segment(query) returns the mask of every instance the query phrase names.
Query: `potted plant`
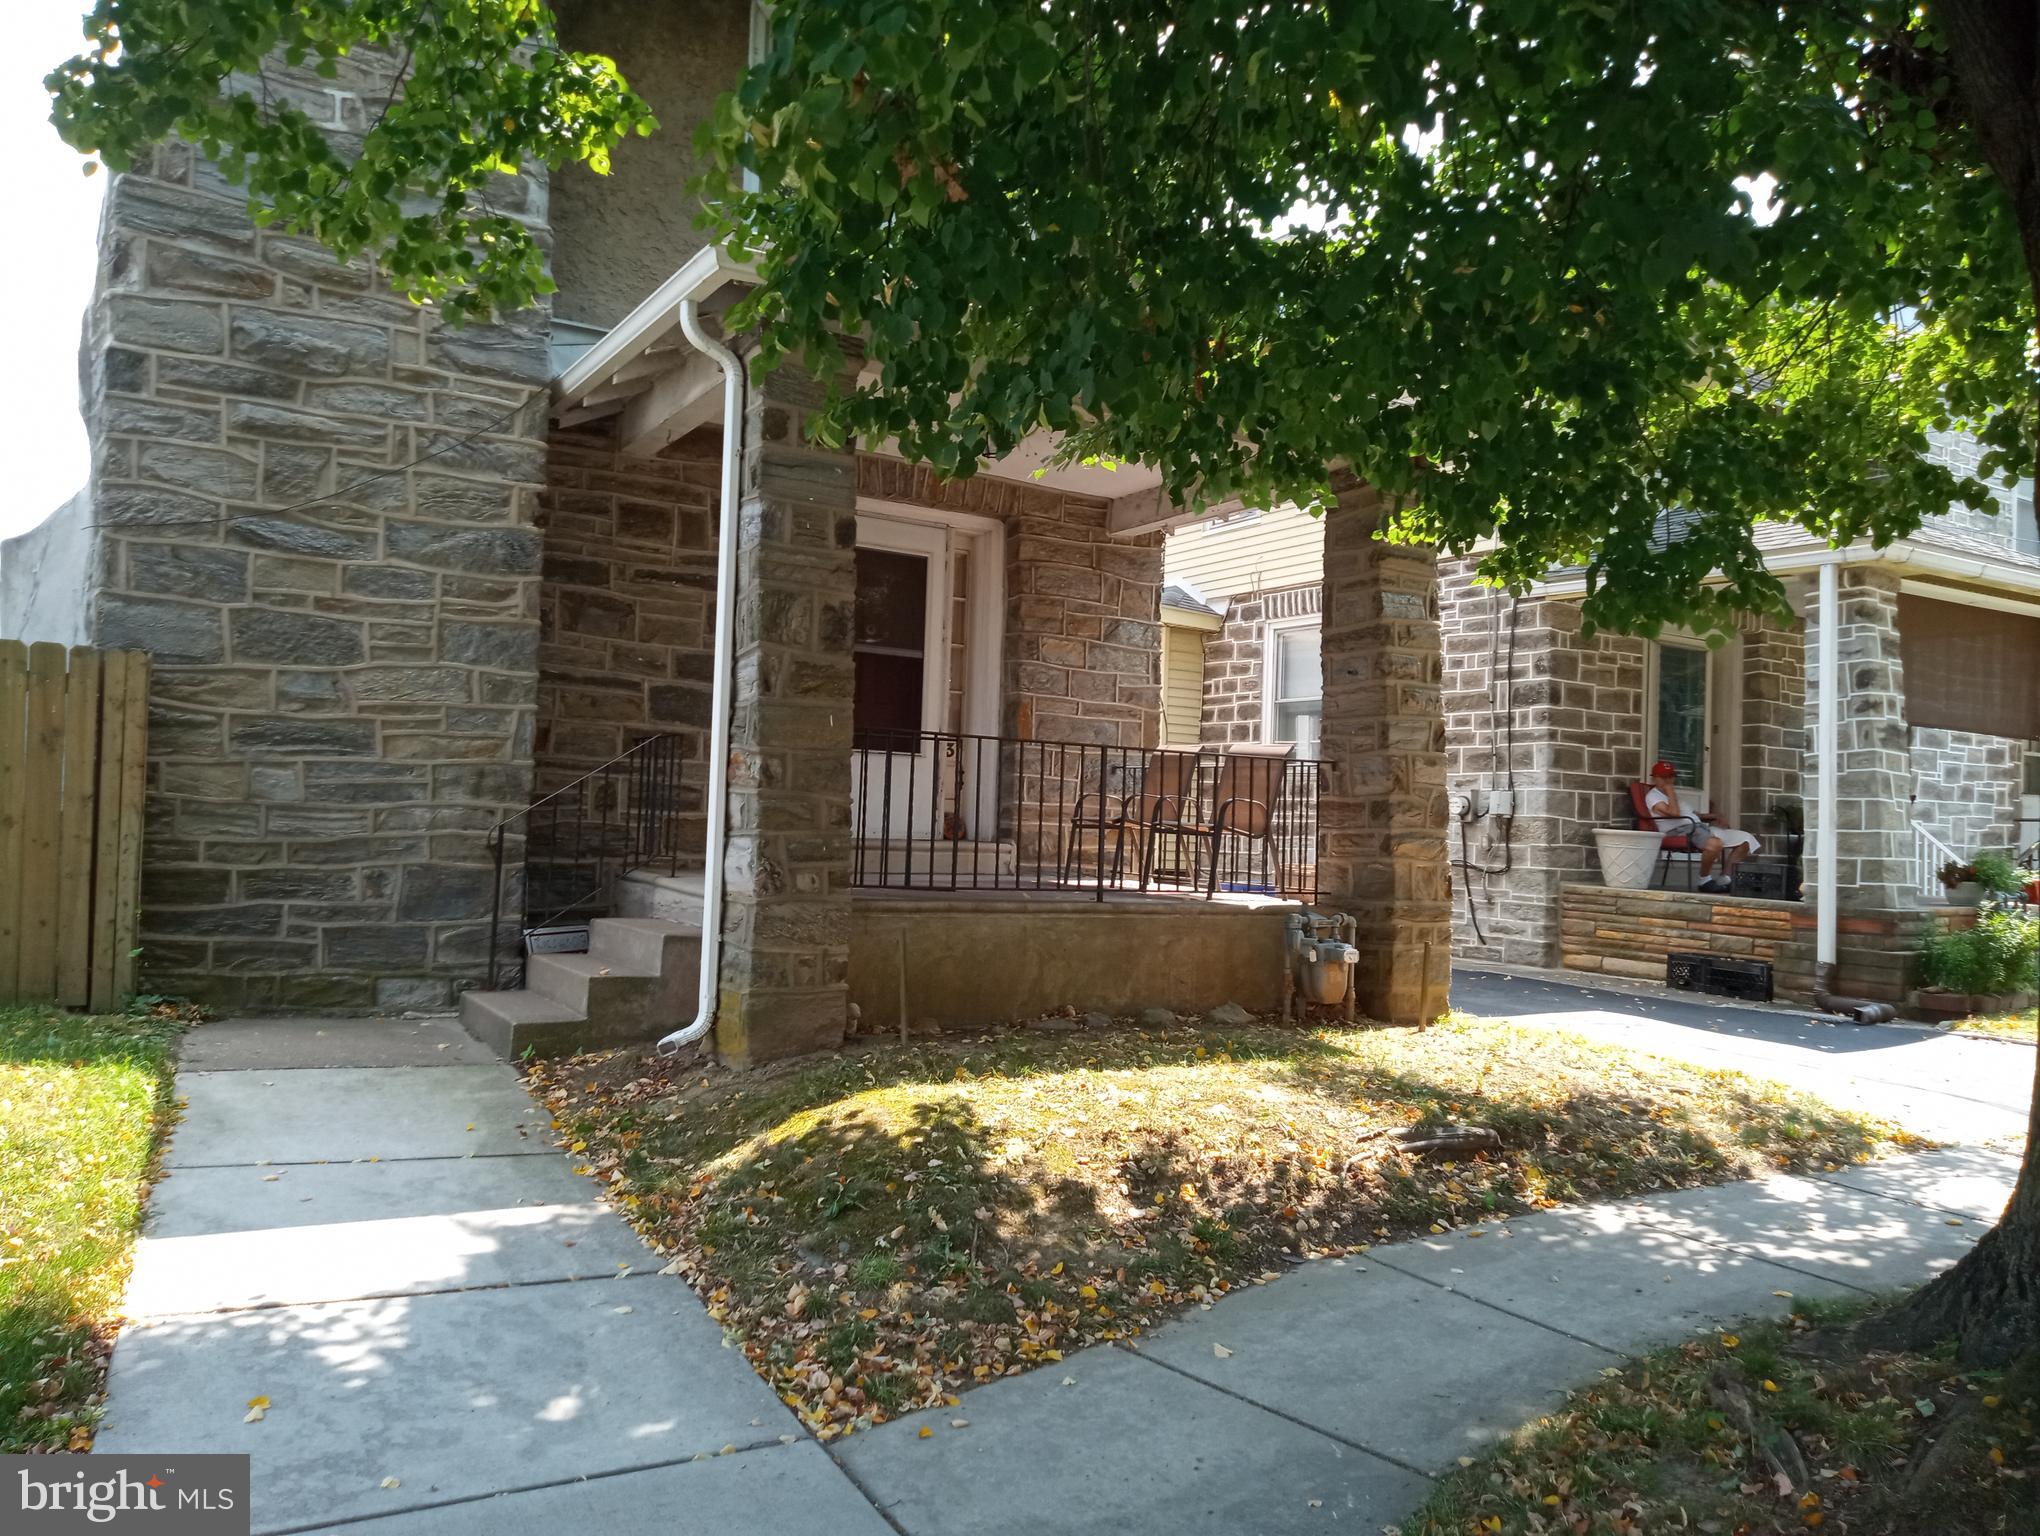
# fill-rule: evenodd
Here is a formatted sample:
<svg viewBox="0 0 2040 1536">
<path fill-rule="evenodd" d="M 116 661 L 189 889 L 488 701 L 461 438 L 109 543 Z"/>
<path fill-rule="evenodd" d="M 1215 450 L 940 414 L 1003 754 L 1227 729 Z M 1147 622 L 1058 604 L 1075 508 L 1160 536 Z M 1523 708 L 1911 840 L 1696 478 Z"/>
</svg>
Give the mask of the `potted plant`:
<svg viewBox="0 0 2040 1536">
<path fill-rule="evenodd" d="M 1952 906 L 1976 906 L 1983 897 L 1983 888 L 1976 878 L 1974 866 L 1964 861 L 1950 860 L 1942 865 L 1937 873 L 1944 890 L 1944 899 Z"/>
<path fill-rule="evenodd" d="M 1937 872 L 1950 905 L 1976 906 L 1986 897 L 2008 897 L 2022 893 L 2027 878 L 2008 849 L 1982 850 L 1968 862 L 1949 860 Z"/>
<path fill-rule="evenodd" d="M 2003 1013 L 2026 1006 L 2032 996 L 2036 962 L 2040 962 L 2040 920 L 2017 908 L 1997 907 L 1981 911 L 1972 925 L 1935 931 L 1924 941 L 1917 961 L 1921 986 L 1913 995 L 1914 1005 L 1924 1012 L 1950 1018 L 1982 1013 Z"/>
</svg>

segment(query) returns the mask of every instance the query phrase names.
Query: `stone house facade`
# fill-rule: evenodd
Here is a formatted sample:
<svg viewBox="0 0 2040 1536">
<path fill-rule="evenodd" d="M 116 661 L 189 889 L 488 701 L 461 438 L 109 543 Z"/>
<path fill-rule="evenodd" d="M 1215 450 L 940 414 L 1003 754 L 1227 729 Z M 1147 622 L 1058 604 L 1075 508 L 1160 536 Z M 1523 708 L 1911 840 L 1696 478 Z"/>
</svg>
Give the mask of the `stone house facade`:
<svg viewBox="0 0 2040 1536">
<path fill-rule="evenodd" d="M 239 191 L 177 143 L 111 182 L 80 383 L 93 454 L 90 486 L 47 526 L 0 555 L 0 587 L 12 595 L 31 556 L 42 597 L 0 617 L 76 612 L 75 640 L 154 654 L 140 964 L 144 986 L 246 1013 L 444 1008 L 486 981 L 491 939 L 502 940 L 496 828 L 652 735 L 678 739 L 680 842 L 728 839 L 717 1041 L 740 1060 L 828 1047 L 843 1038 L 859 951 L 858 807 L 874 798 L 865 732 L 904 651 L 931 692 L 918 731 L 1120 753 L 1131 764 L 1159 740 L 1162 535 L 1138 472 L 985 470 L 953 484 L 879 452 L 821 450 L 803 429 L 820 396 L 791 369 L 744 381 L 740 432 L 731 435 L 655 297 L 702 253 L 675 188 L 691 173 L 691 129 L 744 65 L 753 7 L 723 0 L 656 27 L 620 0 L 561 5 L 566 40 L 613 54 L 659 115 L 662 133 L 619 153 L 617 176 L 505 177 L 495 196 L 545 239 L 560 287 L 549 307 L 458 331 L 391 293 L 376 271 L 254 226 Z M 1378 507 L 1355 485 L 1334 522 L 1343 542 L 1327 595 L 1325 739 L 1342 747 L 1317 839 L 1324 898 L 1362 916 L 1367 1006 L 1413 1020 L 1442 1010 L 1447 961 L 1441 646 L 1432 561 L 1370 541 Z M 269 81 L 348 138 L 391 87 L 395 61 L 359 54 L 331 81 L 278 64 Z M 727 824 L 710 829 L 701 792 L 714 728 L 716 573 L 736 569 Z M 927 577 L 928 647 L 873 643 L 879 583 L 907 563 Z M 723 455 L 741 441 L 736 546 L 719 547 Z M 575 363 L 635 339 L 636 352 L 571 399 L 563 386 Z M 950 802 L 918 837 L 993 839 Z"/>
<path fill-rule="evenodd" d="M 1767 556 L 1786 579 L 1794 616 L 1747 620 L 1733 641 L 1714 650 L 1672 633 L 1654 640 L 1582 630 L 1577 583 L 1554 582 L 1519 599 L 1474 584 L 1472 557 L 1439 564 L 1454 953 L 1462 959 L 1662 976 L 1665 942 L 1639 943 L 1582 894 L 1569 915 L 1566 890 L 1599 881 L 1593 831 L 1629 822 L 1628 786 L 1660 755 L 1686 758 L 1698 773 L 1690 788 L 1780 854 L 1798 817 L 1808 829 L 1798 873 L 1810 877 L 1817 818 L 1813 732 L 1819 698 L 1810 681 L 1816 549 L 1782 529 L 1766 530 Z M 2002 492 L 1998 517 L 1956 508 L 1892 551 L 1848 551 L 1840 589 L 1844 686 L 1837 874 L 1845 895 L 1844 964 L 1852 989 L 1901 998 L 1940 844 L 1956 856 L 2040 839 L 2040 786 L 2029 741 L 1914 724 L 1907 706 L 1900 607 L 1960 626 L 1966 613 L 2040 614 L 2040 547 L 2028 488 Z M 1172 535 L 1166 574 L 1225 610 L 1225 627 L 1206 641 L 1204 739 L 1214 743 L 1275 739 L 1273 644 L 1285 621 L 1317 611 L 1319 587 L 1292 547 L 1320 533 L 1295 513 L 1266 513 L 1264 522 Z M 1802 904 L 1778 965 L 1811 985 L 1813 918 Z M 1937 440 L 1936 454 L 1971 468 L 1976 445 L 1951 434 Z M 1756 953 L 1734 933 L 1714 942 L 1731 953 Z M 1666 934 L 1678 928 L 1661 914 L 1652 921 Z"/>
</svg>

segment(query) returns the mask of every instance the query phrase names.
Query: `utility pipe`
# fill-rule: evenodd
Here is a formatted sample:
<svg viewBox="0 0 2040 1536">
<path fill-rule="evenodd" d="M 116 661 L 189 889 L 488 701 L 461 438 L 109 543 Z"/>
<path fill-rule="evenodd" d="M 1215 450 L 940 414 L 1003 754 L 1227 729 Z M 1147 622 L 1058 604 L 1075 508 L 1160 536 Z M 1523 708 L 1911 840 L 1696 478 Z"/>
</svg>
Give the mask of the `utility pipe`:
<svg viewBox="0 0 2040 1536">
<path fill-rule="evenodd" d="M 1817 619 L 1819 642 L 1817 662 L 1818 711 L 1817 718 L 1817 781 L 1818 815 L 1816 848 L 1817 872 L 1817 966 L 1833 966 L 1837 961 L 1838 821 L 1839 649 L 1839 569 L 1835 562 L 1821 564 L 1818 574 Z"/>
<path fill-rule="evenodd" d="M 713 1027 L 718 997 L 727 828 L 726 807 L 729 775 L 731 692 L 735 627 L 737 554 L 743 449 L 743 364 L 729 348 L 701 328 L 698 299 L 689 296 L 679 304 L 679 325 L 690 344 L 719 367 L 723 376 L 723 440 L 713 665 L 712 715 L 706 812 L 707 833 L 697 1013 L 692 1023 L 659 1039 L 657 1054 L 667 1057 L 706 1036 Z"/>
</svg>

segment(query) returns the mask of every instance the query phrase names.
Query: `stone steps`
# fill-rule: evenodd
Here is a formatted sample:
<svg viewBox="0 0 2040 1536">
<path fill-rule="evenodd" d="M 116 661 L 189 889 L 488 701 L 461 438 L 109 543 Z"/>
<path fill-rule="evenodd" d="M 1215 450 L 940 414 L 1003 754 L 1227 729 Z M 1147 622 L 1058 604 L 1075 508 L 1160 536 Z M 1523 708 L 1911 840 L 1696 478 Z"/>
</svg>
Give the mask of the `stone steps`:
<svg viewBox="0 0 2040 1536">
<path fill-rule="evenodd" d="M 466 1031 L 509 1061 L 653 1040 L 689 1022 L 697 999 L 701 946 L 699 925 L 654 918 L 597 918 L 590 923 L 590 950 L 584 954 L 542 954 L 528 957 L 523 990 L 470 991 L 462 997 L 461 1022 Z"/>
</svg>

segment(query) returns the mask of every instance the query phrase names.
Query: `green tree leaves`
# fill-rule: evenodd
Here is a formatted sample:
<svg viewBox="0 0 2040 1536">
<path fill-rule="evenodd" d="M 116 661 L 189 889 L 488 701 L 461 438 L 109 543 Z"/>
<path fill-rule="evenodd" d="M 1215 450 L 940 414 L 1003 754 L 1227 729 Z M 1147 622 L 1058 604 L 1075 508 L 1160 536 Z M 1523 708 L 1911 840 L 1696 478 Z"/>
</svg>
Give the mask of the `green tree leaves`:
<svg viewBox="0 0 2040 1536">
<path fill-rule="evenodd" d="M 600 172 L 624 136 L 651 132 L 654 119 L 607 58 L 560 49 L 550 9 L 538 0 L 99 0 L 85 20 L 87 50 L 49 75 L 54 123 L 67 141 L 119 171 L 172 134 L 196 145 L 233 184 L 245 186 L 260 221 L 313 236 L 343 258 L 372 251 L 397 287 L 456 321 L 524 308 L 553 288 L 542 248 L 505 198 L 505 180 L 525 165 L 581 162 Z M 315 94 L 307 81 L 359 85 L 364 72 L 377 76 L 373 95 Z M 345 72 L 357 50 L 381 56 L 388 70 Z"/>
<path fill-rule="evenodd" d="M 1712 625 L 1783 600 L 1754 547 L 1759 522 L 1786 519 L 1836 541 L 1899 537 L 1954 500 L 1988 505 L 1987 488 L 1928 457 L 1929 428 L 1967 425 L 1993 447 L 1986 474 L 2031 463 L 2035 383 L 2027 275 L 2007 203 L 1964 128 L 1932 21 L 1901 5 L 1790 5 L 1769 11 L 1700 0 L 1646 6 L 1538 0 L 1502 7 L 1361 0 L 1256 6 L 1076 0 L 780 0 L 770 51 L 703 133 L 717 166 L 707 186 L 718 234 L 758 251 L 765 284 L 750 306 L 768 354 L 827 357 L 839 332 L 860 337 L 871 367 L 828 417 L 835 435 L 884 439 L 954 475 L 1045 427 L 1063 432 L 1066 457 L 1149 463 L 1182 500 L 1324 503 L 1328 465 L 1346 464 L 1398 499 L 1394 536 L 1482 549 L 1488 578 L 1519 586 L 1558 564 L 1589 566 L 1594 622 L 1644 630 L 1671 619 Z M 1665 509 L 1682 509 L 1683 539 L 1659 536 Z"/>
</svg>

